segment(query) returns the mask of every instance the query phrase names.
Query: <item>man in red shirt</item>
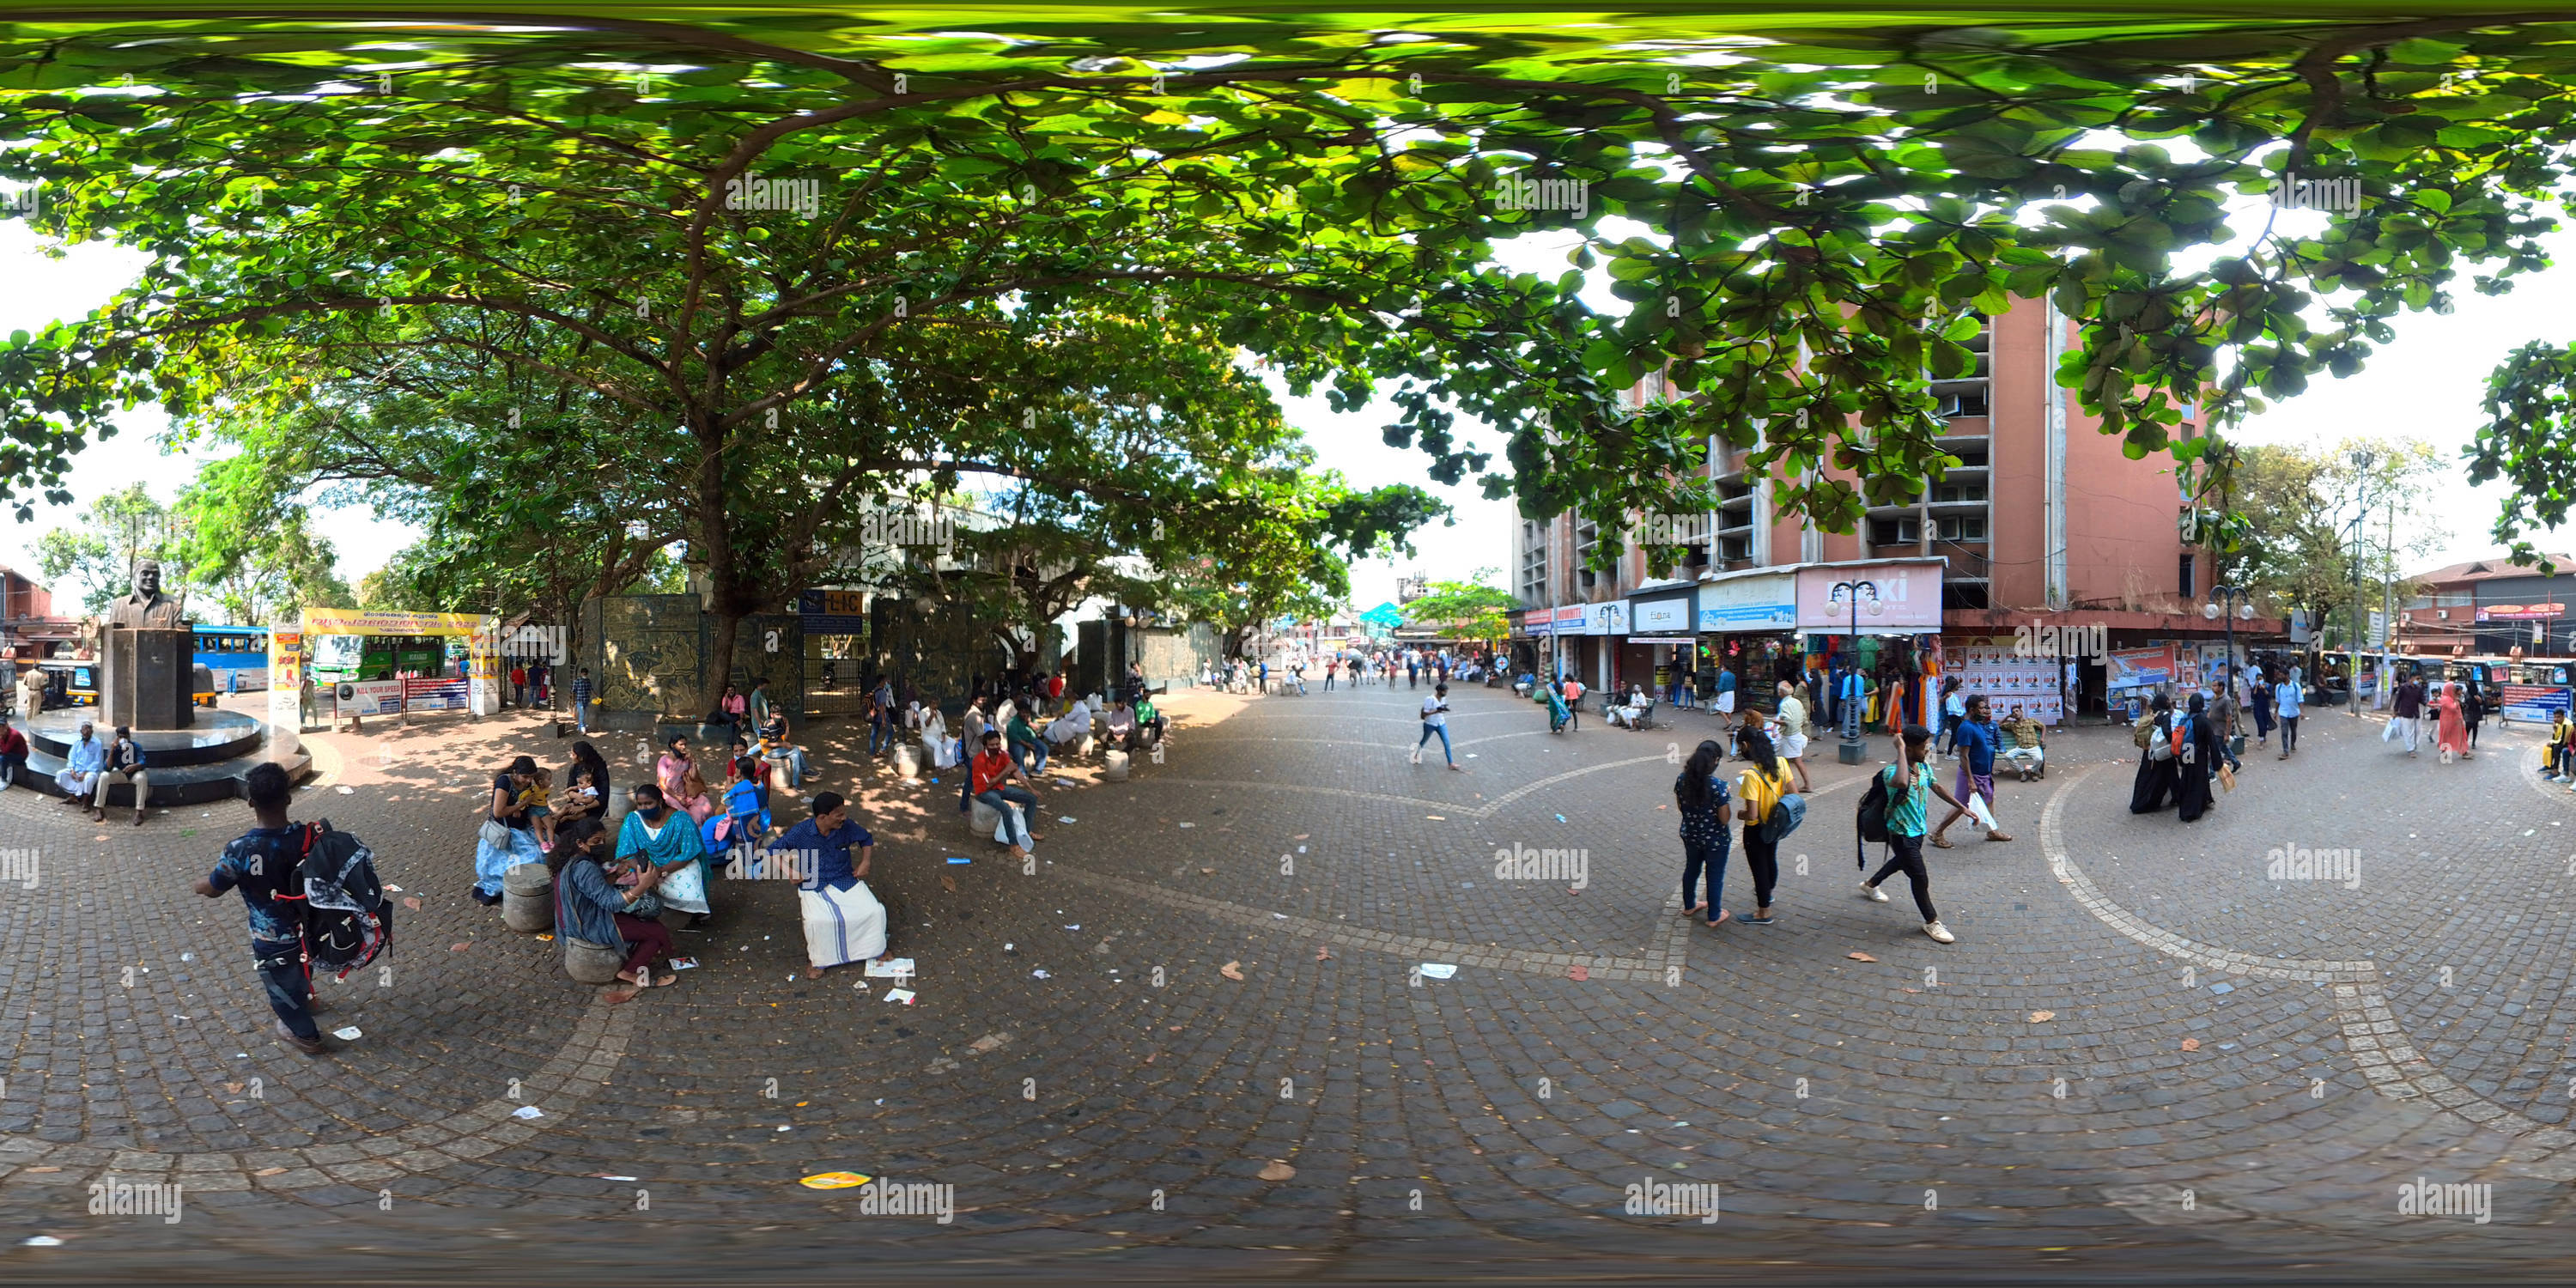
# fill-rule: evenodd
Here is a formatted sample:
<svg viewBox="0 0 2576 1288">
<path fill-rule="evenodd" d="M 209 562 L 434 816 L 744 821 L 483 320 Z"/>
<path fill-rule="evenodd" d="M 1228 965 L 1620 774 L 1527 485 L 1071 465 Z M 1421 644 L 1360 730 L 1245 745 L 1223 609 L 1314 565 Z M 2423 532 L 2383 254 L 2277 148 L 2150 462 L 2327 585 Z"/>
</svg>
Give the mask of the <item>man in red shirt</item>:
<svg viewBox="0 0 2576 1288">
<path fill-rule="evenodd" d="M 17 778 L 25 775 L 29 746 L 24 736 L 13 726 L 9 725 L 4 717 L 0 717 L 0 789 L 12 785 Z"/>
<path fill-rule="evenodd" d="M 1014 839 L 1011 849 L 1014 858 L 1028 859 L 1030 844 L 1042 838 L 1029 830 L 1028 819 L 1039 804 L 1025 773 L 1005 750 L 1001 731 L 988 727 L 982 736 L 982 749 L 970 762 L 971 788 L 974 799 L 992 807 L 1007 821 Z M 1009 786 L 1014 778 L 1025 786 Z"/>
</svg>

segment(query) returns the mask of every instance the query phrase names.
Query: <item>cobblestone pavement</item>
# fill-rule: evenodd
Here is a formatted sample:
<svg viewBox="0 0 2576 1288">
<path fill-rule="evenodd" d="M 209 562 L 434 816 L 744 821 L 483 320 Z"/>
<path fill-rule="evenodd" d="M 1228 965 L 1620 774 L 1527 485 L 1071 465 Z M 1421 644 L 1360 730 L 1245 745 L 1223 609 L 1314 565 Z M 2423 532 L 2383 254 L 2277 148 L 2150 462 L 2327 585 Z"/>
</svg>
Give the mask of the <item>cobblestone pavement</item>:
<svg viewBox="0 0 2576 1288">
<path fill-rule="evenodd" d="M 1814 812 L 1784 848 L 1778 925 L 1704 928 L 1679 916 L 1672 767 L 1713 725 L 1686 711 L 1667 729 L 1547 734 L 1543 710 L 1480 686 L 1453 692 L 1459 773 L 1407 762 L 1419 692 L 1375 686 L 1295 697 L 1181 696 L 1169 753 L 1117 784 L 1078 764 L 1045 790 L 1034 875 L 965 827 L 952 774 L 910 785 L 855 755 L 849 726 L 818 726 L 818 785 L 855 791 L 921 971 L 909 1008 L 849 969 L 805 982 L 792 885 L 719 881 L 713 931 L 680 939 L 705 965 L 623 1007 L 563 978 L 551 943 L 513 934 L 464 896 L 481 785 L 509 753 L 563 754 L 547 730 L 516 716 L 315 737 L 324 771 L 298 808 L 363 835 L 407 897 L 389 966 L 324 990 L 361 1037 L 311 1060 L 270 1040 L 236 901 L 201 901 L 187 887 L 248 816 L 238 804 L 160 811 L 143 827 L 100 827 L 24 790 L 0 793 L 0 849 L 35 849 L 42 879 L 0 887 L 0 1089 L 0 1277 L 263 1276 L 327 1246 L 334 1271 L 380 1278 L 606 1265 L 631 1278 L 814 1273 L 859 1261 L 941 1273 L 1442 1274 L 1492 1262 L 1534 1273 L 1612 1257 L 1637 1274 L 1845 1277 L 1925 1264 L 1976 1277 L 2563 1274 L 2575 1157 L 2564 885 L 2576 879 L 2575 796 L 2535 784 L 2530 736 L 2490 726 L 2480 756 L 2453 766 L 2388 750 L 2372 725 L 2320 712 L 2295 760 L 2249 754 L 2239 789 L 2200 823 L 2126 813 L 2132 750 L 2117 729 L 2063 732 L 2044 783 L 1998 783 L 2009 842 L 1931 851 L 1937 900 L 1959 943 L 1931 944 L 1907 903 L 1858 899 L 1851 814 L 1862 774 L 1816 746 Z M 954 1186 L 954 1219 L 861 1214 L 858 1196 L 794 1183 L 826 1169 Z M 87 1214 L 102 1177 L 184 1186 L 182 1221 Z M 1630 1185 L 1716 1184 L 1722 1218 L 1628 1215 Z M 2400 1214 L 2401 1184 L 2488 1185 L 2488 1217 Z M 1497 876 L 1497 851 L 1578 852 L 1581 872 Z M 595 741 L 640 780 L 633 736 Z M 1726 901 L 1750 906 L 1740 857 Z"/>
</svg>

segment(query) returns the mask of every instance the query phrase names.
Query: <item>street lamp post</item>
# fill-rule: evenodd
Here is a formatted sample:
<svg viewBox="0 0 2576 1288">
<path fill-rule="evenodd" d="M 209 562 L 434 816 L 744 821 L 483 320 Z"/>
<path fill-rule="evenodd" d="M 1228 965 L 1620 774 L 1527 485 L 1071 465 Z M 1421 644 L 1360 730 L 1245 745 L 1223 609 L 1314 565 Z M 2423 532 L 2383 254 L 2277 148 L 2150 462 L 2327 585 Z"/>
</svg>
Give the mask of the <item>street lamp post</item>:
<svg viewBox="0 0 2576 1288">
<path fill-rule="evenodd" d="M 2358 696 L 2363 630 L 2363 611 L 2360 598 L 2362 543 L 2366 532 L 2368 471 L 2375 462 L 2375 453 L 2366 448 L 2356 448 L 2347 456 L 2358 474 L 2361 503 L 2355 519 L 2355 534 L 2353 550 L 2352 605 L 2353 628 L 2349 642 L 2350 674 L 2348 689 L 2348 706 L 2351 715 L 2358 716 Z"/>
<path fill-rule="evenodd" d="M 1861 736 L 1860 717 L 1861 703 L 1843 698 L 1842 740 L 1838 750 L 1838 763 L 1857 766 L 1864 760 L 1865 747 Z M 1834 599 L 1848 598 L 1852 623 L 1850 635 L 1852 675 L 1859 676 L 1858 629 L 1857 621 L 1860 594 L 1865 590 L 1874 601 L 1877 597 L 1877 590 L 1873 581 L 1857 580 L 1836 583 L 1830 590 Z M 1866 685 L 1864 681 L 1863 690 L 1865 701 Z"/>
<path fill-rule="evenodd" d="M 2228 691 L 2232 697 L 2241 681 L 2240 665 L 2234 651 L 2233 636 L 2234 621 L 2241 617 L 2250 620 L 2254 614 L 2249 590 L 2239 586 L 2217 585 L 2212 587 L 2213 601 L 2202 605 L 2204 618 L 2226 617 L 2226 662 Z"/>
</svg>

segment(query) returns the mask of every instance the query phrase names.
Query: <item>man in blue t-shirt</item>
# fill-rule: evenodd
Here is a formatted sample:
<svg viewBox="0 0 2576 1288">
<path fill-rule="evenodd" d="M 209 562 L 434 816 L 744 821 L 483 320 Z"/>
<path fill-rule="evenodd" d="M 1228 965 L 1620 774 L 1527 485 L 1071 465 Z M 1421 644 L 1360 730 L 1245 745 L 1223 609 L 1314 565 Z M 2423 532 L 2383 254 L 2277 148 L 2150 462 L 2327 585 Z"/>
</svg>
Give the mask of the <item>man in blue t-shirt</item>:
<svg viewBox="0 0 2576 1288">
<path fill-rule="evenodd" d="M 2000 733 L 1992 718 L 1990 705 L 1985 695 L 1972 695 L 1965 700 L 1963 716 L 1954 733 L 1954 748 L 1959 754 L 1959 766 L 1951 794 L 1958 799 L 1953 809 L 1930 834 L 1930 843 L 1937 848 L 1952 848 L 1945 835 L 1948 826 L 1970 813 L 1965 804 L 1974 796 L 1983 796 L 1990 817 L 1994 811 L 1993 764 L 2000 745 Z M 1987 840 L 1994 842 L 2011 841 L 2013 837 L 1997 828 L 1988 830 Z"/>
<path fill-rule="evenodd" d="M 286 816 L 293 789 L 284 768 L 271 763 L 254 767 L 246 777 L 247 795 L 258 825 L 227 845 L 212 872 L 194 884 L 195 893 L 213 899 L 238 888 L 247 912 L 253 958 L 276 1018 L 277 1037 L 311 1056 L 326 1050 L 312 1016 L 325 1008 L 312 994 L 302 943 L 303 889 L 299 868 L 304 857 L 303 830 Z"/>
<path fill-rule="evenodd" d="M 1716 690 L 1714 710 L 1717 714 L 1719 727 L 1725 733 L 1729 757 L 1736 756 L 1736 721 L 1738 678 L 1732 670 L 1721 664 L 1715 678 Z"/>
</svg>

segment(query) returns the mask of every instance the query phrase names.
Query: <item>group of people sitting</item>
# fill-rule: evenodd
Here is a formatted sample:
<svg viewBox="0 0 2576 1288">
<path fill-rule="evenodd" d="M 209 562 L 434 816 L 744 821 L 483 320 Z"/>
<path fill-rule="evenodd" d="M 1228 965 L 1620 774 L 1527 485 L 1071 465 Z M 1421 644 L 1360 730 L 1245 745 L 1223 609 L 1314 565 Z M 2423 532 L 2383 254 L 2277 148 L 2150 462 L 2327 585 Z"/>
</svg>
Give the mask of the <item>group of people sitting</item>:
<svg viewBox="0 0 2576 1288">
<path fill-rule="evenodd" d="M 1055 718 L 1033 725 L 1030 712 L 1013 698 L 1001 698 L 988 709 L 986 697 L 971 697 L 960 717 L 960 733 L 952 739 L 946 718 L 936 706 L 915 702 L 903 713 L 906 727 L 918 730 L 931 769 L 955 768 L 976 753 L 988 731 L 998 733 L 1009 756 L 1029 774 L 1041 773 L 1050 759 L 1095 733 L 1094 699 L 1076 696 Z M 1139 689 L 1132 701 L 1112 701 L 1096 720 L 1106 728 L 1108 745 L 1130 752 L 1157 744 L 1168 729 L 1168 718 L 1159 711 L 1151 695 Z"/>
<path fill-rule="evenodd" d="M 672 983 L 675 976 L 654 968 L 673 954 L 672 930 L 659 919 L 669 911 L 689 914 L 682 933 L 701 933 L 710 925 L 709 883 L 719 869 L 732 868 L 742 876 L 768 876 L 771 863 L 794 864 L 781 871 L 798 876 L 811 975 L 837 964 L 887 957 L 887 909 L 866 886 L 872 837 L 848 818 L 846 801 L 835 793 L 819 793 L 808 805 L 810 817 L 780 833 L 773 823 L 772 793 L 788 785 L 789 761 L 765 759 L 738 737 L 720 788 L 710 787 L 684 735 L 671 737 L 653 767 L 653 779 L 627 788 L 628 809 L 613 829 L 607 824 L 612 783 L 607 764 L 590 742 L 575 742 L 558 791 L 555 774 L 523 755 L 495 774 L 479 833 L 473 898 L 487 905 L 500 903 L 502 878 L 514 864 L 541 863 L 554 873 L 558 932 L 623 953 L 619 980 L 637 989 Z"/>
<path fill-rule="evenodd" d="M 126 725 L 115 727 L 113 740 L 103 741 L 96 736 L 94 722 L 82 721 L 78 740 L 67 749 L 63 768 L 54 778 L 67 806 L 90 805 L 94 821 L 104 822 L 110 789 L 120 784 L 131 785 L 134 809 L 132 821 L 137 827 L 144 823 L 150 784 L 145 755 Z M 11 730 L 0 736 L 0 766 L 8 765 L 14 754 L 15 768 L 23 769 L 27 752 L 23 737 Z"/>
</svg>

